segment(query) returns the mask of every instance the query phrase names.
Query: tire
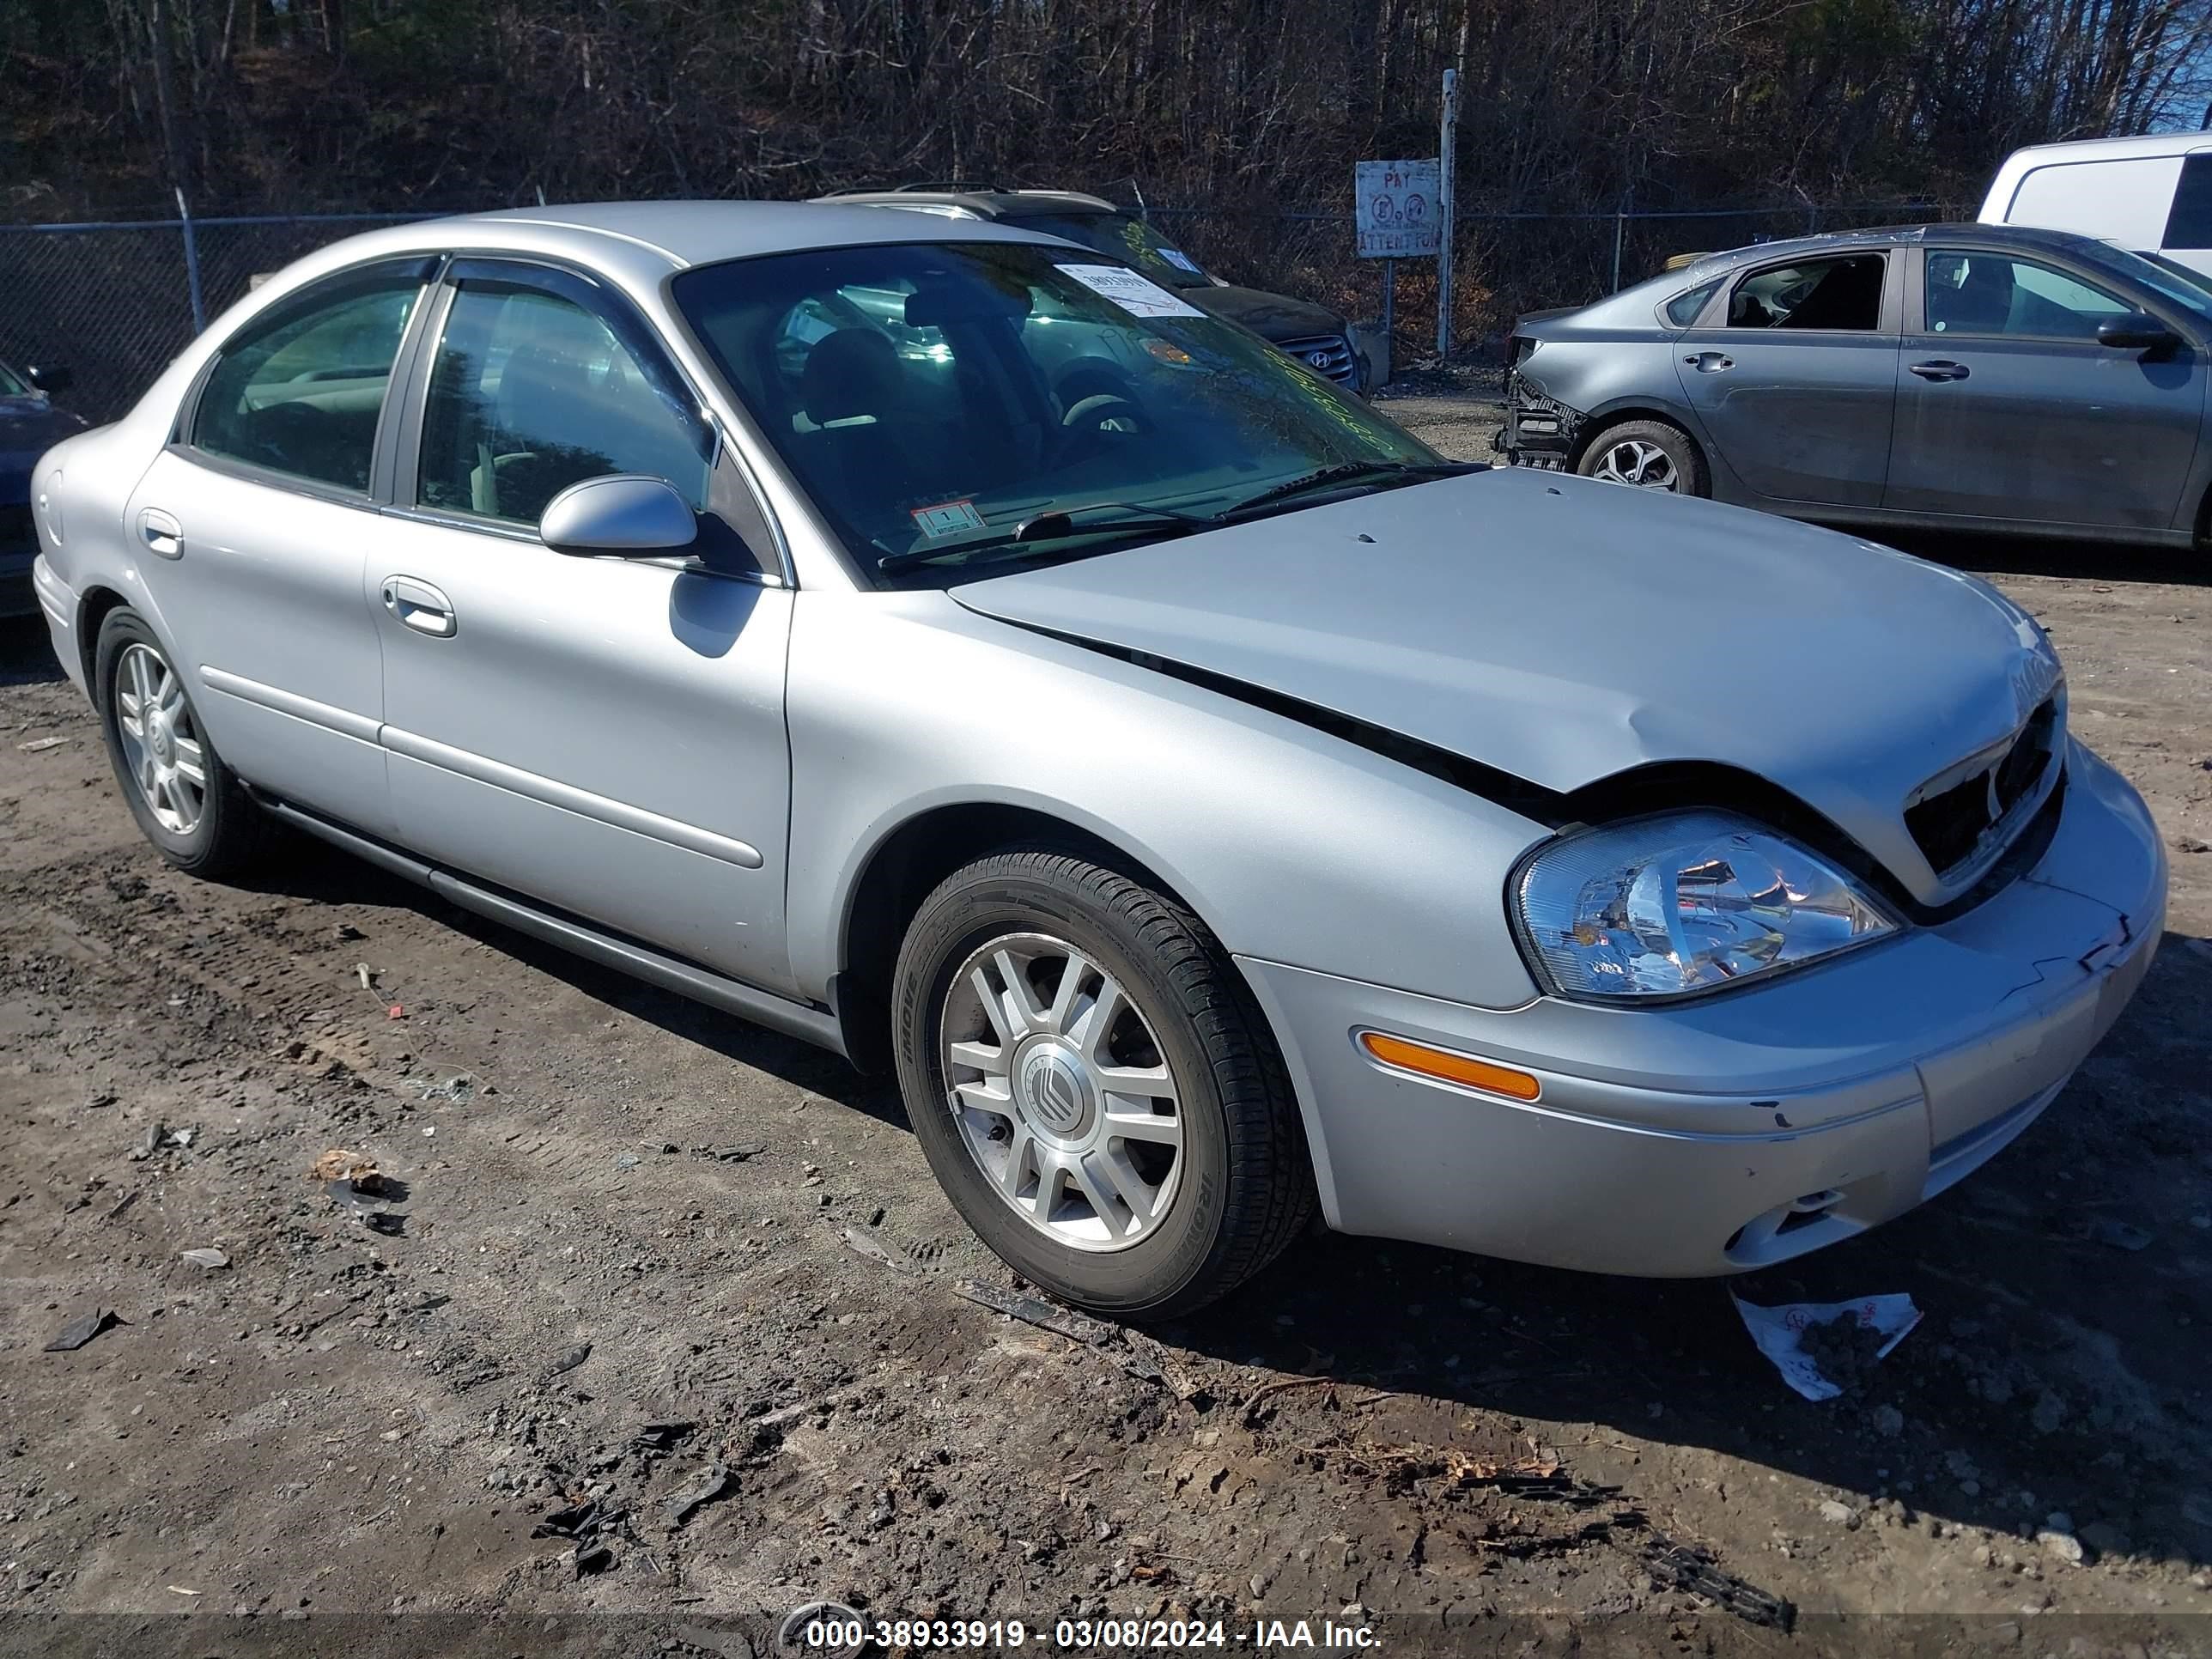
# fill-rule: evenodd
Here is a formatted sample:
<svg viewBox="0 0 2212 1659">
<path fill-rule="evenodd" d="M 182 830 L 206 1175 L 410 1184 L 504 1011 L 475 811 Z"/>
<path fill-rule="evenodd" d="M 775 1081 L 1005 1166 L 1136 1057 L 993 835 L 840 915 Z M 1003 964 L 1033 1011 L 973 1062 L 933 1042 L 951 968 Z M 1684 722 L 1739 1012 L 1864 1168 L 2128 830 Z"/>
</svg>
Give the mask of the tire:
<svg viewBox="0 0 2212 1659">
<path fill-rule="evenodd" d="M 1022 1276 L 1069 1302 L 1110 1316 L 1138 1320 L 1176 1318 L 1223 1296 L 1263 1268 L 1303 1228 L 1314 1206 L 1313 1181 L 1296 1103 L 1271 1033 L 1233 964 L 1198 921 L 1176 902 L 1083 857 L 1045 847 L 994 853 L 953 873 L 923 902 L 908 927 L 894 972 L 892 1020 L 899 1081 L 912 1126 L 941 1186 L 982 1242 Z M 1014 1006 L 1007 966 L 1025 981 L 1022 1007 Z M 974 1107 L 998 1090 L 1002 1110 Z M 1105 1033 L 1094 1030 L 1101 1006 L 1109 1011 Z"/>
<path fill-rule="evenodd" d="M 96 639 L 94 681 L 103 733 L 118 787 L 145 836 L 170 864 L 198 878 L 219 878 L 236 874 L 265 860 L 276 829 L 218 757 L 163 646 L 142 616 L 126 605 L 106 614 Z M 139 713 L 143 688 L 154 686 L 158 735 L 149 735 Z M 196 768 L 201 781 L 195 790 L 189 775 Z"/>
<path fill-rule="evenodd" d="M 1632 420 L 1605 428 L 1585 447 L 1575 470 L 1579 475 L 1676 494 L 1703 497 L 1710 495 L 1710 478 L 1699 449 L 1686 431 L 1668 422 L 1654 420 Z M 1645 483 L 1631 477 L 1626 457 L 1640 453 L 1653 482 Z M 1656 483 L 1662 460 L 1667 483 Z"/>
</svg>

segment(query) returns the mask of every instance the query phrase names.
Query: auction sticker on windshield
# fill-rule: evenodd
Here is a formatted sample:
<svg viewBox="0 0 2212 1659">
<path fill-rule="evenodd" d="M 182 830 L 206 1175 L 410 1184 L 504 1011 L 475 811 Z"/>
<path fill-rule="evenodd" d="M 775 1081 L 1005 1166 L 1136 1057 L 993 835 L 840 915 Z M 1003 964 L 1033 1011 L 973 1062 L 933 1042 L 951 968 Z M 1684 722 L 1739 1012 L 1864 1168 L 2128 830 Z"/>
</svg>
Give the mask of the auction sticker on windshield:
<svg viewBox="0 0 2212 1659">
<path fill-rule="evenodd" d="M 911 509 L 909 514 L 924 535 L 936 538 L 986 527 L 986 521 L 969 499 L 962 499 Z"/>
<path fill-rule="evenodd" d="M 1062 272 L 1137 317 L 1201 317 L 1204 313 L 1133 270 L 1120 266 L 1099 264 L 1066 264 L 1060 267 Z"/>
</svg>

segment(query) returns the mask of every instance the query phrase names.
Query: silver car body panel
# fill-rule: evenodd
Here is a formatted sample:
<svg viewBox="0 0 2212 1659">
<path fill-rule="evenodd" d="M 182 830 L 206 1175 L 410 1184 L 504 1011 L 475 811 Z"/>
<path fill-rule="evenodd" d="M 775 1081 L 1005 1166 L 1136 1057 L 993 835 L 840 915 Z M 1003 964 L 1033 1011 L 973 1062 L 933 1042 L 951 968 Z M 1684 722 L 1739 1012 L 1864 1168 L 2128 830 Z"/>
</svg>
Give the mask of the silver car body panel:
<svg viewBox="0 0 2212 1659">
<path fill-rule="evenodd" d="M 860 580 L 670 309 L 667 278 L 688 263 L 802 246 L 1020 234 L 865 210 L 670 204 L 490 216 L 374 233 L 311 256 L 227 313 L 118 424 L 65 441 L 41 462 L 68 532 L 43 531 L 33 587 L 70 677 L 87 684 L 88 618 L 118 597 L 143 613 L 185 677 L 216 750 L 293 820 L 485 914 L 723 1007 L 831 1046 L 872 862 L 905 831 L 945 809 L 1018 808 L 1091 835 L 1181 896 L 1241 964 L 1291 1066 L 1328 1215 L 1340 1225 L 1575 1265 L 1658 1273 L 1727 1272 L 1812 1248 L 1915 1202 L 2018 1133 L 2124 1002 L 2155 936 L 2165 869 L 2148 818 L 2126 785 L 2063 735 L 2063 796 L 2033 813 L 2050 845 L 1984 902 L 1828 963 L 1664 1010 L 1591 1007 L 1539 994 L 1505 914 L 1508 873 L 1555 825 L 1510 793 L 1468 787 L 1282 706 L 1285 698 L 1460 756 L 1559 797 L 1625 770 L 1686 760 L 1748 772 L 1808 803 L 1921 902 L 1952 898 L 1898 819 L 1911 794 L 2018 728 L 2048 650 L 2028 618 L 1980 582 L 1880 550 L 1717 507 L 1513 471 L 1409 488 L 948 590 L 878 591 Z M 594 273 L 658 331 L 769 520 L 768 571 L 748 580 L 667 557 L 593 558 L 365 503 L 323 501 L 204 464 L 168 441 L 185 396 L 222 340 L 252 312 L 351 264 L 449 247 L 553 261 Z M 1353 1045 L 1360 1029 L 1382 1029 L 1527 1067 L 1544 1093 L 1525 1106 L 1382 1070 Z M 1772 1210 L 1831 1188 L 1840 1196 L 1784 1227 Z"/>
<path fill-rule="evenodd" d="M 1934 774 L 2017 732 L 2041 694 L 2023 708 L 2008 674 L 1991 671 L 2040 648 L 2034 621 L 1983 582 L 1880 547 L 1683 498 L 1659 498 L 1577 477 L 1510 469 L 1371 495 L 1097 560 L 957 587 L 963 605 L 1011 621 L 1103 641 L 1287 694 L 1564 793 L 1655 762 L 1723 762 L 1778 784 L 1843 829 L 1924 903 L 1954 898 L 1960 884 L 1938 878 L 1901 817 L 1909 796 Z M 1836 648 L 1808 652 L 1800 617 L 1838 629 Z M 1657 544 L 1697 548 L 1694 567 L 1654 555 Z M 1598 649 L 1595 636 L 1626 623 L 1616 646 Z"/>
</svg>

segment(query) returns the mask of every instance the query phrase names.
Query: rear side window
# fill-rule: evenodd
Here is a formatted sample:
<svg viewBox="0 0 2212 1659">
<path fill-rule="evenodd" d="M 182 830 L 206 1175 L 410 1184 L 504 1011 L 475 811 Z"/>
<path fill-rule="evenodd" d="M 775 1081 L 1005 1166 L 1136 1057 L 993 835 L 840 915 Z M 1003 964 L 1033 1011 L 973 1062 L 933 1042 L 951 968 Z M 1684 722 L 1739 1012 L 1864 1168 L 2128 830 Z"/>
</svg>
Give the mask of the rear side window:
<svg viewBox="0 0 2212 1659">
<path fill-rule="evenodd" d="M 1664 305 L 1662 309 L 1666 319 L 1675 327 L 1686 327 L 1694 322 L 1720 283 L 1717 278 L 1683 293 Z"/>
<path fill-rule="evenodd" d="M 533 526 L 552 497 L 568 486 L 595 477 L 627 473 L 665 478 L 696 509 L 704 508 L 712 446 L 710 434 L 665 366 L 643 362 L 599 318 L 566 298 L 526 288 L 464 285 L 453 301 L 437 350 L 428 392 L 417 486 L 419 505 Z"/>
<path fill-rule="evenodd" d="M 1740 282 L 1729 297 L 1727 326 L 1735 329 L 1765 329 L 1804 331 L 1874 331 L 1879 329 L 1886 263 L 1881 254 L 1869 254 L 1810 261 L 1757 271 Z"/>
<path fill-rule="evenodd" d="M 379 416 L 397 352 L 422 288 L 422 270 L 412 267 L 403 274 L 348 282 L 343 289 L 304 295 L 246 327 L 224 349 L 207 381 L 196 411 L 191 441 L 200 451 L 341 489 L 367 492 Z"/>
<path fill-rule="evenodd" d="M 2185 158 L 2160 243 L 2162 249 L 2183 251 L 2212 250 L 2212 151 L 2195 153 Z"/>
</svg>

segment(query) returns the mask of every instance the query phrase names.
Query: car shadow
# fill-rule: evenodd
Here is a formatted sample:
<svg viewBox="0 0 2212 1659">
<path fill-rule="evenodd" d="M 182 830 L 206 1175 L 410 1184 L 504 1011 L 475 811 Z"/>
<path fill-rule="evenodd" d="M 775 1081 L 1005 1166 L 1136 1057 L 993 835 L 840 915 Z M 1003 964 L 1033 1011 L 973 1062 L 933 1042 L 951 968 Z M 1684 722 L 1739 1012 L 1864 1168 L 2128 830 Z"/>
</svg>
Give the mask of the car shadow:
<svg viewBox="0 0 2212 1659">
<path fill-rule="evenodd" d="M 2010 575 L 2054 578 L 2124 585 L 2151 584 L 2212 586 L 2212 563 L 2203 553 L 2084 539 L 2006 537 L 1989 534 L 1899 529 L 1857 532 L 1920 558 L 1994 580 Z"/>
<path fill-rule="evenodd" d="M 29 614 L 0 618 L 0 686 L 52 683 L 66 678 L 53 649 L 44 617 L 34 611 Z"/>
<path fill-rule="evenodd" d="M 1942 1522 L 2014 1533 L 2063 1510 L 2090 1533 L 2092 1549 L 2197 1566 L 2212 1559 L 2212 1419 L 2200 1360 L 2212 1310 L 2212 1197 L 2204 1176 L 2202 1008 L 2212 1002 L 2212 942 L 2169 932 L 2131 1008 L 2044 1117 L 1989 1166 L 1918 1211 L 1802 1261 L 1729 1280 L 1644 1280 L 1577 1273 L 1314 1229 L 1271 1269 L 1199 1318 L 1154 1331 L 1173 1351 L 1551 1425 L 1589 1425 L 1591 1440 L 1700 1448 L 1832 1489 L 1850 1504 L 1890 1497 Z M 894 1082 L 860 1075 L 835 1056 L 573 957 L 314 844 L 290 863 L 281 890 L 296 898 L 410 907 L 668 1033 L 896 1127 L 908 1125 Z M 1887 1291 L 1911 1294 L 1923 1321 L 1844 1398 L 1817 1404 L 1797 1396 L 1754 1346 L 1731 1297 L 1758 1304 L 1848 1303 Z M 1550 1431 L 1571 1468 L 1604 1467 L 1560 1431 Z"/>
<path fill-rule="evenodd" d="M 1882 1227 L 1792 1263 L 1727 1280 L 1644 1280 L 1582 1274 L 1316 1231 L 1272 1270 L 1198 1320 L 1160 1334 L 1214 1358 L 1525 1418 L 1708 1449 L 1834 1489 L 1850 1504 L 1886 1496 L 1942 1521 L 2014 1533 L 2064 1510 L 2103 1552 L 2200 1565 L 2212 1558 L 2212 1461 L 2202 1355 L 2212 1306 L 2212 1188 L 2205 1179 L 2203 1007 L 2212 1001 L 2212 942 L 2168 932 L 2136 1001 L 2058 1099 L 2019 1141 L 1950 1192 Z M 1818 1404 L 1796 1395 L 1754 1346 L 1731 1297 L 1758 1305 L 1850 1303 L 1890 1291 L 1911 1295 L 1923 1321 L 1844 1398 Z"/>
</svg>

